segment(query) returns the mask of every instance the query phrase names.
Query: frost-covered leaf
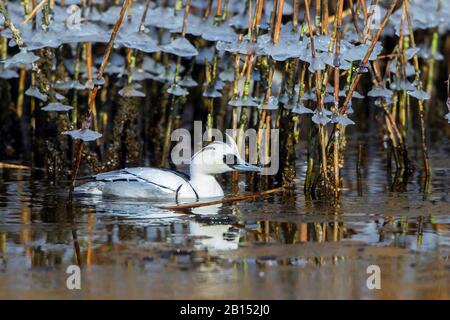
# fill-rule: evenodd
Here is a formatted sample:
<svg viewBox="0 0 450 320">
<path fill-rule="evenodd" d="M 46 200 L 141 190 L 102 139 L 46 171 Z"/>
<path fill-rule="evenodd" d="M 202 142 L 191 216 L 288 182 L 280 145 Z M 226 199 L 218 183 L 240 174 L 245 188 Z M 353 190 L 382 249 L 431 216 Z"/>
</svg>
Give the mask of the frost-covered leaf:
<svg viewBox="0 0 450 320">
<path fill-rule="evenodd" d="M 147 34 L 140 32 L 133 32 L 122 34 L 119 31 L 119 36 L 117 40 L 117 43 L 127 48 L 131 48 L 136 49 L 143 52 L 150 53 L 156 52 L 160 51 L 156 41 Z"/>
<path fill-rule="evenodd" d="M 348 61 L 352 62 L 353 61 L 359 61 L 363 60 L 368 51 L 370 46 L 370 42 L 368 40 L 368 43 L 359 45 L 352 48 L 351 48 L 343 53 L 343 58 Z M 378 55 L 380 55 L 383 49 L 383 47 L 380 42 L 377 42 L 374 49 L 369 58 L 372 61 L 377 59 Z"/>
<path fill-rule="evenodd" d="M 98 138 L 102 137 L 102 134 L 95 131 L 93 131 L 89 129 L 77 129 L 79 130 L 75 130 L 62 132 L 62 134 L 66 135 L 70 135 L 73 139 L 79 139 L 84 141 L 85 142 L 93 141 L 98 139 Z"/>
<path fill-rule="evenodd" d="M 314 111 L 304 106 L 303 103 L 299 102 L 301 103 L 296 104 L 292 110 L 293 113 L 300 114 L 313 114 L 314 112 Z"/>
<path fill-rule="evenodd" d="M 185 89 L 180 86 L 181 85 L 176 84 L 172 84 L 167 90 L 167 93 L 177 96 L 185 96 L 189 94 L 189 92 Z"/>
<path fill-rule="evenodd" d="M 0 68 L 0 78 L 5 79 L 9 79 L 18 78 L 19 76 L 19 75 L 15 70 L 9 69 Z"/>
<path fill-rule="evenodd" d="M 258 105 L 254 100 L 252 97 L 243 96 L 245 97 L 234 98 L 229 101 L 228 104 L 232 106 L 239 107 L 257 107 Z"/>
<path fill-rule="evenodd" d="M 277 110 L 278 108 L 278 99 L 274 96 L 270 96 L 267 102 L 263 101 L 258 107 L 259 109 L 272 110 Z"/>
<path fill-rule="evenodd" d="M 412 83 L 407 80 L 397 80 L 399 81 L 395 81 L 390 84 L 390 88 L 395 91 L 415 91 L 415 86 L 411 84 Z"/>
<path fill-rule="evenodd" d="M 333 120 L 334 123 L 338 123 L 342 125 L 343 126 L 352 125 L 356 124 L 353 121 L 346 116 L 342 115 L 338 115 L 334 117 Z"/>
<path fill-rule="evenodd" d="M 65 96 L 60 94 L 57 92 L 55 92 L 55 98 L 59 101 L 65 100 L 66 98 Z"/>
<path fill-rule="evenodd" d="M 234 71 L 230 68 L 220 72 L 219 75 L 219 79 L 220 79 L 225 82 L 229 82 L 234 81 Z"/>
<path fill-rule="evenodd" d="M 203 97 L 212 98 L 217 98 L 222 97 L 222 95 L 217 89 L 213 87 L 209 87 L 202 93 Z"/>
<path fill-rule="evenodd" d="M 392 90 L 387 89 L 383 87 L 376 87 L 369 91 L 367 95 L 371 97 L 379 97 L 390 98 L 394 95 L 393 94 Z"/>
<path fill-rule="evenodd" d="M 166 45 L 161 46 L 162 51 L 176 55 L 182 57 L 192 57 L 198 55 L 198 51 L 197 50 L 186 38 L 181 37 L 174 40 L 170 43 Z"/>
<path fill-rule="evenodd" d="M 127 85 L 129 86 L 126 86 L 120 90 L 119 90 L 118 94 L 122 96 L 123 97 L 145 97 L 145 93 L 142 92 L 135 89 L 132 85 Z"/>
<path fill-rule="evenodd" d="M 413 97 L 419 100 L 427 100 L 431 99 L 431 96 L 426 92 L 425 91 L 416 89 L 415 91 L 408 91 L 408 94 Z"/>
<path fill-rule="evenodd" d="M 237 37 L 237 35 L 232 28 L 225 25 L 220 25 L 222 26 L 208 26 L 203 30 L 205 30 L 201 35 L 202 38 L 206 40 L 215 42 L 218 41 L 231 42 L 236 41 Z"/>
<path fill-rule="evenodd" d="M 178 82 L 178 84 L 184 87 L 194 87 L 198 85 L 198 83 L 190 76 L 185 76 L 182 80 Z"/>
<path fill-rule="evenodd" d="M 31 52 L 29 52 L 25 49 L 21 49 L 21 51 L 12 57 L 8 59 L 6 59 L 4 64 L 4 68 L 7 69 L 13 66 L 25 67 L 29 67 L 30 65 L 40 59 L 39 58 L 39 57 L 35 55 Z"/>
<path fill-rule="evenodd" d="M 406 54 L 407 60 L 408 60 L 412 59 L 414 56 L 418 54 L 418 53 L 421 49 L 418 47 L 413 47 L 415 48 L 410 48 L 405 51 L 405 56 Z"/>
<path fill-rule="evenodd" d="M 74 108 L 71 106 L 62 104 L 62 103 L 57 102 L 55 103 L 50 103 L 41 109 L 44 111 L 51 112 L 65 112 L 70 110 Z"/>
<path fill-rule="evenodd" d="M 44 102 L 48 101 L 47 100 L 47 95 L 44 94 L 40 92 L 40 90 L 36 87 L 34 87 L 32 86 L 25 91 L 25 95 L 36 98 Z"/>
<path fill-rule="evenodd" d="M 332 120 L 326 116 L 323 112 L 315 111 L 313 116 L 312 119 L 313 122 L 318 125 L 322 125 L 324 126 Z"/>
</svg>

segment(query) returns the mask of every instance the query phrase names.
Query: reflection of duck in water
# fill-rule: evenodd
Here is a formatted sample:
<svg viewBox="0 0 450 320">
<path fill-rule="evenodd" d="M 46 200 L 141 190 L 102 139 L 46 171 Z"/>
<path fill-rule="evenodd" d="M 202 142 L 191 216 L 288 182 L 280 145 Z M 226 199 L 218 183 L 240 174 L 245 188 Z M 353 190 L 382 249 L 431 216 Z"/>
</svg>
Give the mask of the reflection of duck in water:
<svg viewBox="0 0 450 320">
<path fill-rule="evenodd" d="M 173 228 L 167 228 L 167 224 L 176 223 L 185 223 L 188 218 L 188 233 L 182 232 L 180 235 L 181 230 L 175 232 L 179 237 L 182 233 L 182 237 L 181 243 L 185 242 L 187 238 L 191 238 L 194 245 L 194 249 L 199 250 L 219 251 L 226 250 L 233 250 L 238 248 L 239 236 L 239 230 L 231 225 L 235 222 L 235 216 L 231 216 L 223 214 L 218 214 L 222 204 L 217 205 L 193 208 L 192 212 L 196 216 L 191 216 L 175 213 L 168 210 L 161 211 L 160 208 L 147 201 L 125 201 L 117 199 L 103 199 L 99 198 L 95 205 L 96 212 L 101 215 L 105 213 L 108 217 L 112 216 L 124 218 L 119 221 L 123 224 L 138 225 L 142 226 L 152 225 L 156 228 L 164 228 L 164 235 L 173 234 Z M 92 202 L 85 203 L 92 205 Z"/>
<path fill-rule="evenodd" d="M 190 177 L 177 171 L 160 168 L 131 168 L 97 174 L 91 177 L 94 181 L 88 182 L 74 189 L 77 194 L 90 194 L 149 199 L 192 199 L 222 197 L 224 194 L 222 188 L 216 180 L 214 175 L 232 171 L 251 172 L 259 172 L 260 168 L 246 162 L 240 157 L 237 146 L 233 141 L 226 143 L 215 141 L 198 152 L 192 157 L 190 167 Z"/>
<path fill-rule="evenodd" d="M 201 250 L 206 249 L 212 251 L 216 251 L 234 250 L 238 249 L 239 237 L 239 230 L 230 224 L 222 224 L 220 220 L 215 219 L 205 223 L 206 217 L 217 214 L 221 205 L 214 205 L 216 206 L 200 207 L 192 209 L 193 213 L 198 214 L 203 222 L 189 221 L 189 235 L 195 237 L 194 245 L 195 249 Z"/>
</svg>

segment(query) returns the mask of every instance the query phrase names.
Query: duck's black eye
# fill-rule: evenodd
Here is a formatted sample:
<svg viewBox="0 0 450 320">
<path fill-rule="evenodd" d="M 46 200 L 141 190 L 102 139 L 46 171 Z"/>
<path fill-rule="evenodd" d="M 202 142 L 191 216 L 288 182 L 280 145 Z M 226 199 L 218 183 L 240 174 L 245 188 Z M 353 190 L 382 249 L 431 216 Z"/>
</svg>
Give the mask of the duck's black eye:
<svg viewBox="0 0 450 320">
<path fill-rule="evenodd" d="M 238 164 L 238 159 L 236 155 L 228 154 L 223 156 L 223 162 L 227 165 L 231 167 Z"/>
</svg>

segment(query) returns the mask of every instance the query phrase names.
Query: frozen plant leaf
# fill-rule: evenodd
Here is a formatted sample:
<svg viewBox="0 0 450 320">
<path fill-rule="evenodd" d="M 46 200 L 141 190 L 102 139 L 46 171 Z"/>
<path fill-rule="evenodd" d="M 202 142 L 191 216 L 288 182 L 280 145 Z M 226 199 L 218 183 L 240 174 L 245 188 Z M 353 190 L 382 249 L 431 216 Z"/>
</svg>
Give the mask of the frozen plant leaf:
<svg viewBox="0 0 450 320">
<path fill-rule="evenodd" d="M 345 113 L 345 114 L 350 115 L 348 114 L 353 114 L 354 112 L 354 110 L 351 104 L 349 103 L 347 106 Z"/>
<path fill-rule="evenodd" d="M 308 70 L 312 73 L 313 73 L 316 71 L 320 71 L 325 70 L 326 66 L 325 62 L 324 61 L 321 56 L 317 56 L 313 58 L 311 58 L 310 63 Z"/>
<path fill-rule="evenodd" d="M 198 85 L 198 83 L 190 76 L 185 76 L 182 80 L 178 82 L 179 84 L 180 85 L 184 87 L 194 87 Z"/>
<path fill-rule="evenodd" d="M 301 97 L 301 99 L 306 101 L 309 100 L 313 100 L 311 101 L 317 100 L 316 94 L 314 92 L 310 91 L 304 93 L 303 97 Z"/>
<path fill-rule="evenodd" d="M 129 85 L 127 86 L 126 86 L 120 90 L 119 90 L 118 94 L 122 96 L 123 97 L 145 97 L 145 93 L 142 92 L 135 89 L 133 86 Z"/>
<path fill-rule="evenodd" d="M 368 40 L 366 44 L 362 44 L 353 47 L 343 53 L 343 58 L 348 61 L 359 61 L 363 60 L 367 53 L 370 47 L 370 41 L 369 42 Z M 372 61 L 377 59 L 377 58 L 381 53 L 383 49 L 383 47 L 380 42 L 377 42 L 374 49 L 369 58 Z"/>
<path fill-rule="evenodd" d="M 335 118 L 335 122 L 341 124 L 342 126 L 353 125 L 355 124 L 354 121 L 353 121 L 346 116 L 340 115 L 339 115 Z"/>
<path fill-rule="evenodd" d="M 65 112 L 70 110 L 74 108 L 71 106 L 62 104 L 62 103 L 57 102 L 55 103 L 50 103 L 46 106 L 42 108 L 43 111 L 52 112 Z"/>
<path fill-rule="evenodd" d="M 231 42 L 235 41 L 237 39 L 237 35 L 232 28 L 224 25 L 220 26 L 208 26 L 202 34 L 201 37 L 206 40 L 208 41 L 217 42 L 215 41 Z"/>
<path fill-rule="evenodd" d="M 36 98 L 44 102 L 48 101 L 47 100 L 47 95 L 44 94 L 40 92 L 40 90 L 36 87 L 32 86 L 25 91 L 25 95 Z"/>
<path fill-rule="evenodd" d="M 416 88 L 407 80 L 399 80 L 391 83 L 390 86 L 391 89 L 397 91 L 415 91 Z"/>
<path fill-rule="evenodd" d="M 66 97 L 56 92 L 55 94 L 55 98 L 59 101 L 61 101 L 65 99 L 66 99 Z"/>
<path fill-rule="evenodd" d="M 313 114 L 314 112 L 314 111 L 304 106 L 303 103 L 297 103 L 292 110 L 293 113 L 300 114 Z"/>
<path fill-rule="evenodd" d="M 203 97 L 213 98 L 217 98 L 222 97 L 222 94 L 213 87 L 208 87 L 203 93 Z"/>
<path fill-rule="evenodd" d="M 220 91 L 221 90 L 224 88 L 225 83 L 222 80 L 218 79 L 220 80 L 216 80 L 216 82 L 214 86 L 215 89 Z"/>
<path fill-rule="evenodd" d="M 94 78 L 94 79 L 86 81 L 85 85 L 83 86 L 80 82 L 80 86 L 75 89 L 77 90 L 83 90 L 80 88 L 85 87 L 83 88 L 93 89 L 95 85 L 96 86 L 102 86 L 105 84 L 105 80 L 103 77 L 100 79 Z M 75 85 L 75 80 L 74 83 Z"/>
<path fill-rule="evenodd" d="M 39 60 L 39 57 L 35 55 L 31 52 L 29 52 L 25 49 L 21 49 L 21 51 L 12 57 L 8 59 L 5 60 L 4 66 L 6 70 L 12 66 L 27 67 L 38 60 Z"/>
<path fill-rule="evenodd" d="M 185 96 L 189 94 L 189 92 L 185 89 L 180 86 L 181 85 L 176 84 L 172 84 L 167 90 L 167 93 L 177 96 Z"/>
<path fill-rule="evenodd" d="M 405 52 L 407 59 L 408 60 L 412 59 L 421 49 L 419 47 L 415 47 L 413 48 L 407 49 Z"/>
<path fill-rule="evenodd" d="M 232 69 L 229 69 L 222 71 L 219 73 L 219 77 L 222 81 L 227 82 L 235 81 L 234 80 L 234 71 Z"/>
<path fill-rule="evenodd" d="M 326 116 L 323 112 L 315 111 L 313 116 L 312 119 L 313 122 L 318 125 L 322 125 L 324 126 L 329 122 L 332 120 Z"/>
<path fill-rule="evenodd" d="M 272 96 L 270 96 L 267 102 L 263 101 L 258 107 L 259 109 L 272 110 L 277 110 L 278 108 L 278 100 L 276 97 Z"/>
<path fill-rule="evenodd" d="M 290 102 L 288 101 L 292 101 L 293 97 L 293 96 L 286 93 L 284 93 L 280 95 L 278 99 L 280 103 L 284 104 L 285 105 L 286 105 Z"/>
<path fill-rule="evenodd" d="M 334 95 L 328 94 L 327 93 L 324 97 L 323 101 L 325 104 L 334 103 L 335 101 Z"/>
<path fill-rule="evenodd" d="M 238 98 L 234 98 L 230 100 L 228 104 L 232 106 L 239 107 L 257 107 L 258 105 L 254 100 L 254 99 L 250 97 L 244 96 L 245 97 Z"/>
<path fill-rule="evenodd" d="M 323 61 L 328 65 L 332 67 L 337 67 L 341 70 L 348 70 L 351 68 L 351 64 L 347 60 L 343 59 L 341 54 L 339 55 L 335 55 L 337 54 L 329 52 L 325 52 L 321 55 L 323 55 Z"/>
<path fill-rule="evenodd" d="M 263 46 L 261 46 L 263 51 L 266 55 L 271 55 L 274 60 L 279 61 L 285 61 L 286 59 L 299 57 L 301 52 L 307 50 L 306 45 L 302 42 L 297 40 L 295 41 L 282 41 L 275 45 L 271 42 L 269 42 Z"/>
<path fill-rule="evenodd" d="M 366 97 L 362 95 L 358 92 L 356 91 L 354 91 L 352 95 L 352 98 L 359 99 L 363 99 Z"/>
<path fill-rule="evenodd" d="M 216 46 L 217 50 L 222 51 L 226 51 L 232 53 L 248 54 L 252 52 L 254 52 L 259 53 L 260 49 L 256 43 L 250 42 L 246 39 L 245 39 L 240 42 L 235 41 L 235 42 L 230 43 L 219 41 L 217 42 Z"/>
<path fill-rule="evenodd" d="M 198 55 L 198 52 L 196 48 L 185 38 L 181 37 L 176 39 L 170 43 L 166 45 L 161 46 L 162 51 L 176 55 L 182 57 L 192 57 Z"/>
<path fill-rule="evenodd" d="M 417 90 L 413 91 L 408 91 L 408 94 L 413 97 L 419 100 L 427 100 L 431 99 L 431 96 L 426 92 L 422 90 Z"/>
<path fill-rule="evenodd" d="M 143 52 L 150 53 L 156 52 L 160 51 L 156 41 L 148 35 L 142 32 L 130 32 L 132 33 L 119 34 L 119 38 L 117 43 L 127 48 L 131 48 L 139 50 Z"/>
<path fill-rule="evenodd" d="M 154 77 L 151 73 L 147 72 L 142 69 L 134 69 L 131 74 L 131 78 L 135 81 L 140 81 L 148 79 L 154 79 Z"/>
<path fill-rule="evenodd" d="M 5 79 L 9 79 L 18 78 L 19 76 L 19 75 L 15 70 L 7 69 L 0 68 L 0 78 Z"/>
<path fill-rule="evenodd" d="M 376 87 L 369 91 L 368 94 L 369 97 L 379 97 L 390 98 L 393 96 L 393 92 L 390 90 L 383 87 Z"/>
<path fill-rule="evenodd" d="M 79 139 L 85 142 L 93 141 L 98 139 L 98 138 L 102 137 L 102 134 L 91 130 L 89 129 L 77 129 L 79 130 L 74 130 L 62 132 L 62 134 L 66 135 L 70 135 L 73 139 Z"/>
</svg>

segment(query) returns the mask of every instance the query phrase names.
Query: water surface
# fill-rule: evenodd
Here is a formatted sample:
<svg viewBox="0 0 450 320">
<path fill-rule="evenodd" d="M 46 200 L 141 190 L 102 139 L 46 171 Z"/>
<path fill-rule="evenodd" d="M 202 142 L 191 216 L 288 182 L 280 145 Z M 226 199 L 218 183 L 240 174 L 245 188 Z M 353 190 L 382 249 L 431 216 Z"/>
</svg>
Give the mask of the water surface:
<svg viewBox="0 0 450 320">
<path fill-rule="evenodd" d="M 450 298 L 450 194 L 450 151 L 446 143 L 431 146 L 433 176 L 427 191 L 423 191 L 423 178 L 417 169 L 404 185 L 386 174 L 384 155 L 379 147 L 369 142 L 365 146 L 359 184 L 356 173 L 354 148 L 349 148 L 344 174 L 344 192 L 338 205 L 322 200 L 306 200 L 303 194 L 304 154 L 298 161 L 298 186 L 293 195 L 278 194 L 232 204 L 199 208 L 185 214 L 159 209 L 160 203 L 129 200 L 78 197 L 70 200 L 65 184 L 54 186 L 39 172 L 31 174 L 30 170 L 0 169 L 0 298 L 127 298 L 230 299 L 253 298 L 257 299 L 348 298 L 352 299 L 397 298 Z M 73 264 L 82 264 L 82 290 L 66 289 L 66 268 Z M 382 276 L 382 290 L 369 290 L 366 285 L 368 265 L 379 265 Z M 221 183 L 230 185 L 226 176 Z"/>
</svg>

